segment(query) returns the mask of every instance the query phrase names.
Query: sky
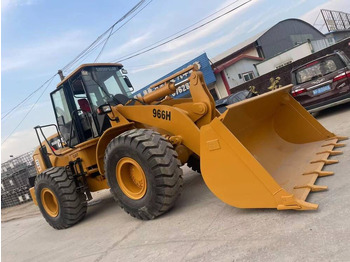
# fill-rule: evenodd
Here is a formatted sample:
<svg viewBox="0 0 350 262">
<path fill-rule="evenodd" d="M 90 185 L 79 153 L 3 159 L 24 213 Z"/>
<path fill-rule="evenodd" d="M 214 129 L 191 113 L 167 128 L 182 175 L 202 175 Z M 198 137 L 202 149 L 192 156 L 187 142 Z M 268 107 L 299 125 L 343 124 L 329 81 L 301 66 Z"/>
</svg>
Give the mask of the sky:
<svg viewBox="0 0 350 262">
<path fill-rule="evenodd" d="M 33 0 L 2 0 L 1 5 L 1 113 L 2 117 L 21 101 L 63 67 L 134 6 L 140 0 L 131 0 L 127 1 L 115 0 L 84 1 L 80 0 L 71 1 L 65 0 L 55 1 Z M 318 16 L 315 27 L 325 32 L 325 27 L 321 28 L 322 20 L 319 12 L 321 8 L 350 12 L 350 7 L 347 0 L 253 0 L 243 7 L 183 37 L 142 55 L 123 62 L 124 68 L 128 70 L 128 76 L 136 91 L 204 52 L 211 58 L 285 19 L 292 18 L 300 18 L 313 25 Z M 186 1 L 154 0 L 110 38 L 98 62 L 112 62 L 123 56 L 137 51 L 185 28 L 227 6 L 215 16 L 223 13 L 245 2 L 245 0 L 215 0 L 198 0 Z M 49 95 L 59 81 L 57 75 L 44 92 L 40 90 L 1 122 L 1 162 L 8 160 L 11 154 L 15 157 L 34 149 L 38 144 L 33 126 L 55 123 L 54 115 Z M 97 49 L 79 63 L 94 62 L 101 49 Z M 26 118 L 19 124 L 30 108 L 33 108 Z M 66 73 L 75 69 L 78 64 Z"/>
</svg>

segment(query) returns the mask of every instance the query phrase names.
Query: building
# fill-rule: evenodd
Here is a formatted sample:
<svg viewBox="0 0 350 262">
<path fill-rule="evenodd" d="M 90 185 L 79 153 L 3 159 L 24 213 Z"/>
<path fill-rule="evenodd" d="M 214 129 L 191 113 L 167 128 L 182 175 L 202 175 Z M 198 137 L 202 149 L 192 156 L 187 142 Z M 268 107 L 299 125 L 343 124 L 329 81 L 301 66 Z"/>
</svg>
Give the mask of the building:
<svg viewBox="0 0 350 262">
<path fill-rule="evenodd" d="M 135 98 L 144 95 L 152 91 L 148 88 L 155 83 L 159 82 L 160 80 L 164 79 L 189 66 L 194 64 L 198 65 L 199 69 L 203 74 L 206 84 L 213 97 L 216 99 L 222 98 L 222 94 L 226 97 L 226 91 L 224 86 L 218 87 L 224 90 L 219 90 L 215 83 L 216 83 L 216 79 L 214 74 L 209 60 L 205 52 L 203 54 L 191 60 L 167 74 L 160 78 L 137 91 L 133 94 Z M 185 83 L 178 87 L 176 93 L 172 95 L 174 99 L 175 98 L 181 98 L 190 97 L 189 83 Z M 183 81 L 189 77 L 190 72 L 186 72 L 188 73 L 183 74 L 175 79 L 175 83 L 179 83 Z"/>
<path fill-rule="evenodd" d="M 266 73 L 289 63 L 293 62 L 293 59 L 300 58 L 293 55 L 300 50 L 289 51 L 291 53 L 283 56 L 280 55 L 299 46 L 305 49 L 309 49 L 300 54 L 302 57 L 310 53 L 317 51 L 334 43 L 334 38 L 329 38 L 311 25 L 304 21 L 299 19 L 287 19 L 278 23 L 269 29 L 262 32 L 252 37 L 240 44 L 226 51 L 211 59 L 213 63 L 213 68 L 217 80 L 216 84 L 218 89 L 222 90 L 224 85 L 227 95 L 231 94 L 229 90 L 260 75 L 255 65 L 264 61 L 271 60 L 263 66 L 270 69 L 263 71 Z M 281 56 L 276 59 L 271 59 L 277 56 Z"/>
<path fill-rule="evenodd" d="M 136 96 L 140 96 L 150 92 L 149 86 L 183 69 L 192 64 L 197 63 L 204 75 L 205 80 L 210 92 L 215 100 L 228 96 L 235 87 L 243 84 L 255 78 L 285 66 L 336 43 L 336 41 L 350 35 L 350 29 L 335 31 L 325 34 L 322 33 L 313 26 L 302 20 L 293 18 L 284 20 L 220 54 L 209 60 L 205 53 L 195 58 L 133 94 Z M 189 84 L 188 83 L 179 87 L 173 98 L 190 97 Z M 190 74 L 189 73 L 175 79 L 177 83 L 187 78 Z"/>
<path fill-rule="evenodd" d="M 307 42 L 297 45 L 290 49 L 276 55 L 270 58 L 264 60 L 256 64 L 255 65 L 257 71 L 260 76 L 268 73 L 275 70 L 292 63 L 296 61 L 314 53 L 318 51 L 326 48 L 331 45 L 335 44 L 334 38 L 328 38 L 326 39 L 314 40 L 312 41 L 308 40 Z"/>
</svg>

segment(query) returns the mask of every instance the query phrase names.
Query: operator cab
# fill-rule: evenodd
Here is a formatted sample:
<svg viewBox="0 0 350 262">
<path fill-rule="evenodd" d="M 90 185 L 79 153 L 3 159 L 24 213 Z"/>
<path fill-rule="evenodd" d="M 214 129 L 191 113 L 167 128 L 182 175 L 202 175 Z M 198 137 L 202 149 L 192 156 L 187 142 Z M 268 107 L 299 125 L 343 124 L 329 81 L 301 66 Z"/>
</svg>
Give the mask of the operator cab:
<svg viewBox="0 0 350 262">
<path fill-rule="evenodd" d="M 103 132 L 111 126 L 107 115 L 101 115 L 97 114 L 97 108 L 106 104 L 123 104 L 132 98 L 132 86 L 128 78 L 122 72 L 126 72 L 121 64 L 84 64 L 77 69 L 59 83 L 56 90 L 51 93 L 51 98 L 58 127 L 64 141 L 68 146 L 72 147 L 93 138 L 101 136 Z"/>
</svg>

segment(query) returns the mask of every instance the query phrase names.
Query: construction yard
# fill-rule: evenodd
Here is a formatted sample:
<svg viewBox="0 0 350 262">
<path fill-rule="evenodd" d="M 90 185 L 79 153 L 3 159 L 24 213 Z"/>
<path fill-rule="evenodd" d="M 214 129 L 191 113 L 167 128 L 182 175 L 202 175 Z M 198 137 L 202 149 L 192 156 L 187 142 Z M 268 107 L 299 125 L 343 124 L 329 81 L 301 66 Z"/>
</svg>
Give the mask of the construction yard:
<svg viewBox="0 0 350 262">
<path fill-rule="evenodd" d="M 349 206 L 350 194 L 350 143 L 346 140 L 347 147 L 338 148 L 345 153 L 336 157 L 340 164 L 326 166 L 324 170 L 334 171 L 336 175 L 317 179 L 317 185 L 328 185 L 328 191 L 311 193 L 307 200 L 320 205 L 318 211 L 279 211 L 272 209 L 237 209 L 222 202 L 211 193 L 204 183 L 200 175 L 184 166 L 184 190 L 175 207 L 163 216 L 151 221 L 141 221 L 133 218 L 120 209 L 113 199 L 108 190 L 95 193 L 94 198 L 89 204 L 88 212 L 84 220 L 71 228 L 64 230 L 55 230 L 47 224 L 36 206 L 30 203 L 2 210 L 2 261 L 211 261 L 350 261 L 350 210 Z M 338 135 L 350 136 L 350 103 L 323 111 L 315 116 L 326 128 Z"/>
</svg>

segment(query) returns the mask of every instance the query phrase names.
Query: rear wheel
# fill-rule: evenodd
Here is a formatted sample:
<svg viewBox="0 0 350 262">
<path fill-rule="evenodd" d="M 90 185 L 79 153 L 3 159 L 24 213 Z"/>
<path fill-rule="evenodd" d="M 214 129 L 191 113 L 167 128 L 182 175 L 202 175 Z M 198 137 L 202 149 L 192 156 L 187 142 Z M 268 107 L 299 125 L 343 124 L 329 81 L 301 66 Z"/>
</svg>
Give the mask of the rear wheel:
<svg viewBox="0 0 350 262">
<path fill-rule="evenodd" d="M 66 169 L 63 167 L 53 167 L 38 175 L 35 182 L 35 192 L 38 205 L 42 214 L 48 223 L 55 229 L 64 229 L 72 226 L 84 218 L 87 208 L 87 201 L 84 193 L 77 193 L 76 186 L 74 180 L 68 176 Z"/>
<path fill-rule="evenodd" d="M 111 141 L 106 149 L 105 160 L 105 164 L 106 176 L 112 193 L 124 210 L 132 216 L 140 219 L 147 220 L 152 219 L 166 212 L 172 208 L 180 194 L 182 187 L 182 171 L 180 167 L 180 162 L 177 158 L 177 154 L 172 145 L 158 133 L 151 130 L 143 129 L 133 129 L 123 133 Z"/>
</svg>

